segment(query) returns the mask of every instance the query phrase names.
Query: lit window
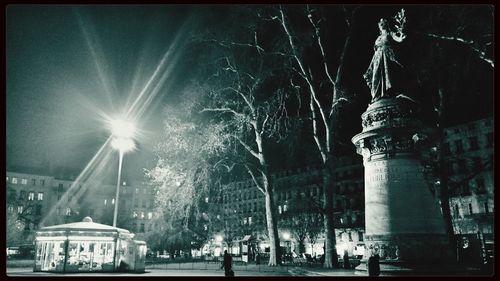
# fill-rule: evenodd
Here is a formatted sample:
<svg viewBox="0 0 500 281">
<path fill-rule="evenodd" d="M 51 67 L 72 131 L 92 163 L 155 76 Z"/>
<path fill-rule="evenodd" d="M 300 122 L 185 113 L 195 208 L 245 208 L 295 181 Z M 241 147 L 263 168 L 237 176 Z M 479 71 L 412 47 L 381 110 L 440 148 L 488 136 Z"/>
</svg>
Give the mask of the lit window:
<svg viewBox="0 0 500 281">
<path fill-rule="evenodd" d="M 217 219 L 220 219 L 220 215 L 217 215 Z"/>
<path fill-rule="evenodd" d="M 10 205 L 9 207 L 8 205 L 8 210 L 9 212 L 13 212 L 14 211 L 14 207 Z"/>
<path fill-rule="evenodd" d="M 28 196 L 28 200 L 31 201 L 33 201 L 35 197 L 35 196 L 34 192 L 29 192 Z"/>
<path fill-rule="evenodd" d="M 246 225 L 247 223 L 247 218 L 244 218 L 243 223 L 244 224 Z"/>
<path fill-rule="evenodd" d="M 208 227 L 205 223 L 204 228 L 204 230 L 207 231 L 208 229 Z"/>
<path fill-rule="evenodd" d="M 66 208 L 66 215 L 71 215 L 71 209 L 70 208 Z"/>
<path fill-rule="evenodd" d="M 283 212 L 286 212 L 287 210 L 287 205 L 285 205 L 287 204 L 283 205 Z"/>
<path fill-rule="evenodd" d="M 111 204 L 113 205 L 115 203 L 115 199 L 113 197 Z"/>
<path fill-rule="evenodd" d="M 18 179 L 15 177 L 12 178 L 12 183 L 15 184 L 19 183 L 18 182 Z"/>
<path fill-rule="evenodd" d="M 7 175 L 6 179 L 7 183 L 9 181 L 9 177 Z"/>
<path fill-rule="evenodd" d="M 27 185 L 27 179 L 22 179 L 21 182 L 22 185 Z"/>
<path fill-rule="evenodd" d="M 208 204 L 209 199 L 207 196 L 205 199 L 206 204 L 207 202 Z"/>
<path fill-rule="evenodd" d="M 248 224 L 251 225 L 252 223 L 252 217 L 249 217 L 248 220 Z"/>
<path fill-rule="evenodd" d="M 23 212 L 23 206 L 18 206 L 17 211 L 19 214 Z"/>
<path fill-rule="evenodd" d="M 104 199 L 104 205 L 107 205 L 107 199 Z"/>
<path fill-rule="evenodd" d="M 278 207 L 278 211 L 280 215 L 282 213 L 282 209 L 280 204 Z"/>
<path fill-rule="evenodd" d="M 137 218 L 138 215 L 136 211 L 133 211 L 133 218 Z"/>
<path fill-rule="evenodd" d="M 153 216 L 152 212 L 148 212 L 148 219 L 151 220 Z"/>
<path fill-rule="evenodd" d="M 37 195 L 37 200 L 42 201 L 43 199 L 44 192 L 43 194 L 43 192 L 39 192 Z"/>
<path fill-rule="evenodd" d="M 144 212 L 141 212 L 141 219 L 144 219 L 145 215 Z"/>
</svg>

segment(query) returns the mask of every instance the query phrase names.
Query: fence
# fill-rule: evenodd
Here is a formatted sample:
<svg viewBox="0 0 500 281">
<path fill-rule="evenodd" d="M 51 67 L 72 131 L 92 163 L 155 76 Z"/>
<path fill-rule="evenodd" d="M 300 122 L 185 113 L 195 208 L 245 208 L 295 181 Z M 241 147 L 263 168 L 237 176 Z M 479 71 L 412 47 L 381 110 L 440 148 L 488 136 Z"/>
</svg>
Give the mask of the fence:
<svg viewBox="0 0 500 281">
<path fill-rule="evenodd" d="M 222 263 L 221 259 L 204 260 L 199 258 L 197 259 L 192 259 L 178 258 L 176 259 L 152 259 L 146 261 L 146 267 L 150 269 L 180 270 L 205 270 L 222 271 L 221 267 Z M 321 267 L 321 264 L 305 263 L 294 263 L 290 262 L 284 263 L 278 266 L 267 266 L 267 260 L 261 260 L 260 265 L 253 262 L 248 263 L 239 261 L 233 261 L 233 271 L 247 271 L 270 272 L 281 272 L 285 273 L 289 270 L 295 267 Z"/>
</svg>

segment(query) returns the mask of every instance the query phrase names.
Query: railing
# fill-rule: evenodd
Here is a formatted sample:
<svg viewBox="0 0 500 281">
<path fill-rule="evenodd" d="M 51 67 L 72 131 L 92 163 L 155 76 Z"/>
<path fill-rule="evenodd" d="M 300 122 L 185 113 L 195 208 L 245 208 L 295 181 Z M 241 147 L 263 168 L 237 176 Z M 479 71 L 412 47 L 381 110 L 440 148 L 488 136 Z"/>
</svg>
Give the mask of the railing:
<svg viewBox="0 0 500 281">
<path fill-rule="evenodd" d="M 207 260 L 196 258 L 156 259 L 146 259 L 146 268 L 153 269 L 176 270 L 203 270 L 224 271 L 221 269 L 222 263 L 222 257 L 217 257 Z M 255 261 L 250 261 L 249 263 L 240 261 L 235 261 L 233 256 L 233 271 L 247 271 L 270 272 L 281 272 L 286 273 L 291 269 L 295 267 L 322 267 L 322 264 L 318 263 L 310 263 L 306 262 L 300 263 L 291 261 L 285 262 L 278 266 L 268 266 L 268 259 L 261 259 L 260 263 L 256 265 Z"/>
</svg>

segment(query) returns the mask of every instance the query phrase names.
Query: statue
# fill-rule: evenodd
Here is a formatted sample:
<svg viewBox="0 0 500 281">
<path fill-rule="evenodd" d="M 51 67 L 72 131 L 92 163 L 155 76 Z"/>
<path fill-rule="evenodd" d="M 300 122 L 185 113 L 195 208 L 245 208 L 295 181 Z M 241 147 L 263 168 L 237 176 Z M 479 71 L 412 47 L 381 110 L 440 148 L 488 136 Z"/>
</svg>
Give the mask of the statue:
<svg viewBox="0 0 500 281">
<path fill-rule="evenodd" d="M 363 75 L 371 91 L 372 99 L 372 103 L 382 98 L 395 96 L 401 88 L 400 84 L 404 82 L 402 80 L 403 67 L 396 58 L 393 47 L 396 42 L 401 43 L 406 37 L 403 31 L 405 20 L 404 10 L 401 10 L 395 18 L 396 22 L 396 32 L 391 31 L 388 21 L 385 19 L 380 19 L 378 24 L 380 33 L 374 44 L 374 54 L 370 64 L 365 74 Z"/>
</svg>

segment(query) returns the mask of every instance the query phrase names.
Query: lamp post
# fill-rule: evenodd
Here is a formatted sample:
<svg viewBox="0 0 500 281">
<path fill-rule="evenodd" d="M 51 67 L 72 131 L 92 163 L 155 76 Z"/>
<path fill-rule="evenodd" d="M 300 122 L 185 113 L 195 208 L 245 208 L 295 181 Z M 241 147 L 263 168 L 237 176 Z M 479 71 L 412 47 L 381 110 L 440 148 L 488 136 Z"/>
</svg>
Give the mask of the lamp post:
<svg viewBox="0 0 500 281">
<path fill-rule="evenodd" d="M 124 153 L 131 151 L 135 148 L 133 137 L 135 132 L 135 128 L 133 124 L 129 122 L 121 120 L 115 120 L 111 122 L 111 126 L 113 139 L 111 144 L 114 149 L 118 150 L 119 154 L 118 174 L 116 190 L 114 211 L 113 222 L 113 227 L 116 227 L 117 221 L 118 206 L 119 200 L 119 195 L 122 165 L 123 161 L 123 157 Z"/>
</svg>

